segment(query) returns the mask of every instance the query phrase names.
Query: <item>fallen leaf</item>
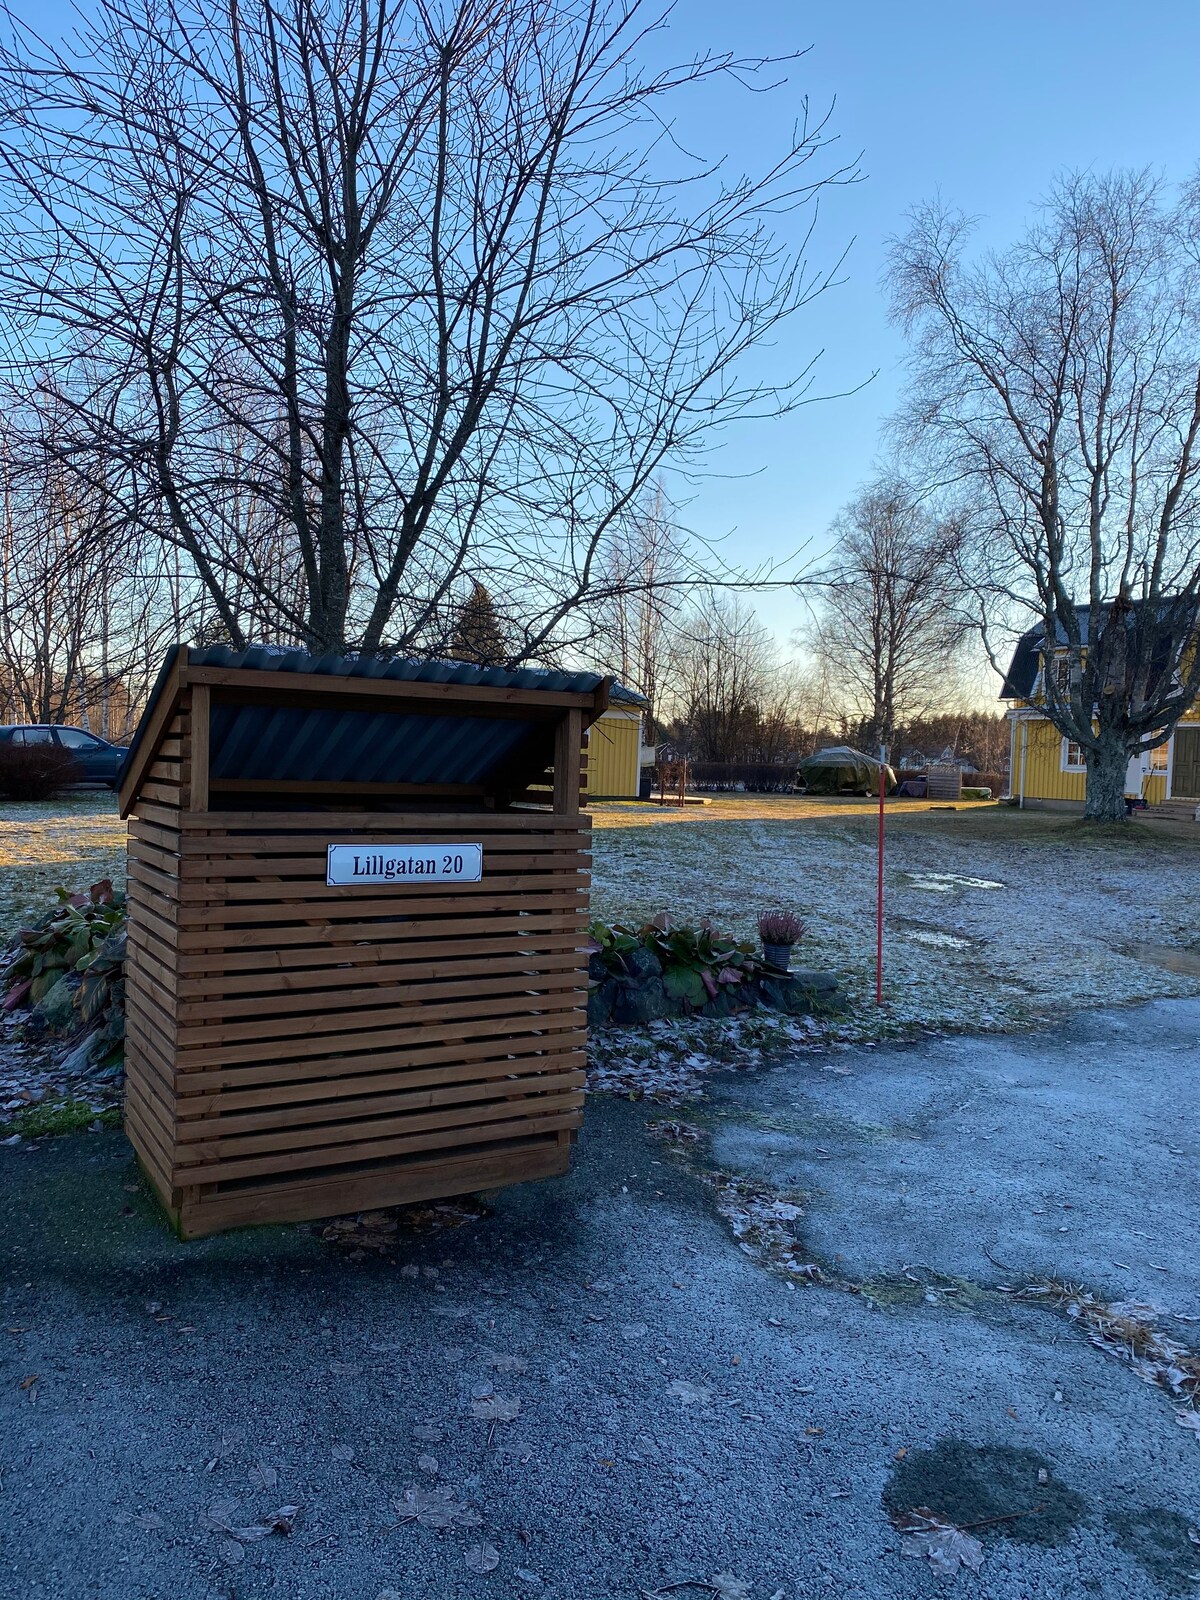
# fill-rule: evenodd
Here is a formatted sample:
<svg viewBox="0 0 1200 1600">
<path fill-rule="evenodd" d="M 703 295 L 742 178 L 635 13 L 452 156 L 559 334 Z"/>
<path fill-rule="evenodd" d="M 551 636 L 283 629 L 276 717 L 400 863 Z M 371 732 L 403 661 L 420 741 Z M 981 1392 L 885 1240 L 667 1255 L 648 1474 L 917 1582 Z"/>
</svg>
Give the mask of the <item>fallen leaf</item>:
<svg viewBox="0 0 1200 1600">
<path fill-rule="evenodd" d="M 430 1454 L 426 1453 L 419 1456 L 417 1463 L 419 1469 L 436 1477 L 439 1468 L 439 1464 L 437 1458 Z"/>
<path fill-rule="evenodd" d="M 114 1520 L 122 1524 L 137 1526 L 148 1531 L 159 1531 L 165 1526 L 163 1519 L 155 1513 L 149 1512 L 133 1514 L 119 1510 L 115 1515 Z"/>
<path fill-rule="evenodd" d="M 746 1581 L 729 1572 L 713 1574 L 710 1584 L 720 1600 L 750 1600 L 750 1586 Z"/>
<path fill-rule="evenodd" d="M 252 1487 L 267 1492 L 274 1490 L 278 1483 L 278 1475 L 276 1469 L 260 1461 L 251 1468 L 248 1475 Z"/>
<path fill-rule="evenodd" d="M 1200 1440 L 1200 1412 L 1194 1411 L 1176 1412 L 1176 1420 L 1179 1425 L 1194 1432 Z"/>
<path fill-rule="evenodd" d="M 493 1353 L 488 1357 L 488 1365 L 495 1371 L 511 1373 L 524 1373 L 528 1367 L 528 1360 L 518 1355 L 511 1354 Z"/>
<path fill-rule="evenodd" d="M 919 1559 L 925 1558 L 940 1575 L 953 1578 L 961 1567 L 976 1572 L 980 1570 L 983 1558 L 983 1547 L 980 1541 L 926 1507 L 919 1507 L 899 1515 L 893 1519 L 897 1530 L 902 1534 L 901 1551 L 903 1556 Z"/>
<path fill-rule="evenodd" d="M 648 1331 L 647 1325 L 639 1322 L 623 1324 L 620 1329 L 623 1338 L 632 1341 L 644 1337 Z"/>
<path fill-rule="evenodd" d="M 353 1448 L 347 1445 L 334 1445 L 331 1450 L 331 1456 L 333 1460 L 344 1462 L 353 1462 L 355 1454 Z"/>
<path fill-rule="evenodd" d="M 668 1387 L 667 1393 L 678 1398 L 685 1407 L 695 1404 L 705 1405 L 711 1400 L 712 1392 L 708 1387 L 693 1385 L 687 1380 L 672 1380 Z"/>
<path fill-rule="evenodd" d="M 482 1420 L 501 1421 L 512 1421 L 521 1411 L 521 1401 L 515 1397 L 507 1397 L 497 1393 L 471 1399 L 471 1411 L 473 1416 Z"/>
<path fill-rule="evenodd" d="M 472 1547 L 465 1552 L 464 1561 L 468 1569 L 479 1574 L 485 1574 L 495 1569 L 499 1563 L 499 1553 L 494 1546 L 487 1543 Z"/>
<path fill-rule="evenodd" d="M 23 1379 L 18 1386 L 21 1391 L 27 1391 L 39 1382 L 39 1374 L 32 1374 Z"/>
<path fill-rule="evenodd" d="M 413 1427 L 412 1434 L 414 1439 L 420 1442 L 437 1443 L 443 1441 L 445 1437 L 444 1431 L 436 1426 L 426 1425 L 418 1425 Z"/>
<path fill-rule="evenodd" d="M 438 1528 L 448 1528 L 452 1526 L 478 1526 L 483 1520 L 478 1511 L 457 1499 L 452 1489 L 446 1486 L 429 1488 L 414 1486 L 406 1490 L 402 1499 L 394 1502 L 400 1523 L 415 1522 L 423 1526 Z"/>
</svg>

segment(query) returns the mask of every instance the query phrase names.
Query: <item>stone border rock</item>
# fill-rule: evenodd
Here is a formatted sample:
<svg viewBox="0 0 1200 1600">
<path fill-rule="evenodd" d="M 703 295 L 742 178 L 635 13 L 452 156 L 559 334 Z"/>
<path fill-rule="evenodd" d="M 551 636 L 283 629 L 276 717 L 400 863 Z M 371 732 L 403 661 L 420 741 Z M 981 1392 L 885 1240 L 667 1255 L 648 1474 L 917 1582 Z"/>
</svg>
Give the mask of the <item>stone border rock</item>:
<svg viewBox="0 0 1200 1600">
<path fill-rule="evenodd" d="M 593 955 L 588 966 L 591 983 L 587 1009 L 589 1027 L 642 1025 L 665 1018 L 689 1015 L 712 1018 L 728 1017 L 761 1005 L 793 1016 L 844 1009 L 847 1001 L 834 974 L 808 969 L 788 973 L 749 975 L 735 988 L 725 988 L 700 1008 L 671 994 L 663 981 L 661 965 L 653 952 L 641 946 L 625 956 L 626 975 L 613 975 L 600 957 Z"/>
</svg>

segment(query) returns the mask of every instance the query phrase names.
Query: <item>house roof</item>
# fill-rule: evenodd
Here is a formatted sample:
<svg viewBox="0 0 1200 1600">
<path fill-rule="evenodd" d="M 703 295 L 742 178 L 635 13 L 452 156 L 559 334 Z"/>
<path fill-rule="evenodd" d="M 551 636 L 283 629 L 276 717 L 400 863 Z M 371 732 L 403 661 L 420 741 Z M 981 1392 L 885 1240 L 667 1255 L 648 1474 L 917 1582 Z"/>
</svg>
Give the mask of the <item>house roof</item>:
<svg viewBox="0 0 1200 1600">
<path fill-rule="evenodd" d="M 1045 643 L 1045 626 L 1040 623 L 1019 637 L 999 695 L 1002 700 L 1027 700 L 1032 695 L 1039 668 L 1039 659 Z M 1190 634 L 1196 626 L 1196 602 L 1181 596 L 1164 596 L 1158 604 L 1159 620 L 1164 620 L 1177 606 L 1183 613 L 1177 639 Z M 1080 640 L 1085 647 L 1089 641 L 1090 606 L 1081 604 L 1075 607 Z M 1165 668 L 1169 657 L 1173 655 L 1166 638 L 1161 638 L 1157 652 L 1159 669 Z M 1056 647 L 1066 647 L 1068 640 L 1060 619 L 1055 619 Z M 1132 601 L 1130 610 L 1135 614 L 1144 602 Z"/>
<path fill-rule="evenodd" d="M 468 663 L 363 655 L 324 654 L 259 646 L 242 651 L 218 646 L 196 649 L 178 646 L 165 661 L 123 765 L 119 781 L 123 809 L 127 809 L 164 735 L 176 703 L 187 684 L 207 683 L 217 691 L 211 709 L 209 768 L 213 783 L 330 783 L 476 786 L 517 774 L 516 788 L 546 768 L 552 747 L 552 724 L 563 711 L 577 705 L 589 723 L 613 700 L 628 705 L 646 704 L 641 696 L 593 672 L 483 667 Z"/>
</svg>

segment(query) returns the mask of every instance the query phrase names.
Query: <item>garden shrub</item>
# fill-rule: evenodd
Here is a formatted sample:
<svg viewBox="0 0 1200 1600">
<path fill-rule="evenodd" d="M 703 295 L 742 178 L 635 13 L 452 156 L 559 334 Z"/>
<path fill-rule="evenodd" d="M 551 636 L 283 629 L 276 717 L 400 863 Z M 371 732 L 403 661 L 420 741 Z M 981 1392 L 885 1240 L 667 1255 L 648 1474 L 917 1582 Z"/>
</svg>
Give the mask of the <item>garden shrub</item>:
<svg viewBox="0 0 1200 1600">
<path fill-rule="evenodd" d="M 74 895 L 62 888 L 56 889 L 56 903 L 37 926 L 20 930 L 0 969 L 0 1006 L 7 1011 L 31 1009 L 42 1026 L 59 1035 L 81 1041 L 68 1059 L 71 1069 L 110 1076 L 120 1072 L 123 1061 L 126 921 L 125 898 L 107 878 Z"/>
<path fill-rule="evenodd" d="M 0 798 L 16 801 L 41 801 L 49 799 L 62 788 L 81 779 L 82 773 L 78 763 L 69 752 L 53 744 L 21 745 L 3 741 L 0 745 Z"/>
</svg>

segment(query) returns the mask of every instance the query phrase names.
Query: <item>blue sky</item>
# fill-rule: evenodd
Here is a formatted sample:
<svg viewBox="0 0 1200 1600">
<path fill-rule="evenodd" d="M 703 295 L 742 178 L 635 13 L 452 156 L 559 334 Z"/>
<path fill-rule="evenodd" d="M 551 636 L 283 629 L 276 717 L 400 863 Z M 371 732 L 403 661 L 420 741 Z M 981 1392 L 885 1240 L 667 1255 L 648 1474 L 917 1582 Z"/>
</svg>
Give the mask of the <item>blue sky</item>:
<svg viewBox="0 0 1200 1600">
<path fill-rule="evenodd" d="M 708 537 L 729 536 L 729 556 L 747 567 L 807 544 L 809 555 L 822 550 L 830 520 L 880 460 L 882 425 L 896 404 L 903 379 L 903 340 L 889 322 L 880 278 L 886 243 L 913 204 L 937 194 L 981 220 L 981 240 L 1001 246 L 1020 231 L 1034 203 L 1061 170 L 1148 165 L 1172 182 L 1185 178 L 1200 161 L 1200 4 L 1195 0 L 956 0 L 861 0 L 855 5 L 792 3 L 782 0 L 679 0 L 668 35 L 656 46 L 673 59 L 727 47 L 743 55 L 809 53 L 786 68 L 787 85 L 771 96 L 751 96 L 729 87 L 680 108 L 679 133 L 685 145 L 710 158 L 722 155 L 734 171 L 755 170 L 786 138 L 805 94 L 818 113 L 835 101 L 830 130 L 840 135 L 830 164 L 862 155 L 862 182 L 826 193 L 811 255 L 814 265 L 831 264 L 852 238 L 843 284 L 806 309 L 759 359 L 763 370 L 795 370 L 823 350 L 816 387 L 834 395 L 865 384 L 857 393 L 733 431 L 711 458 L 716 477 L 691 490 L 685 520 Z M 754 602 L 783 645 L 805 616 L 801 601 L 785 593 L 760 595 Z M 71 27 L 72 11 L 60 0 L 38 10 L 20 0 L 17 8 L 48 33 Z"/>
<path fill-rule="evenodd" d="M 887 237 L 900 230 L 909 207 L 936 194 L 981 219 L 980 238 L 1001 245 L 1020 231 L 1032 205 L 1061 170 L 1148 165 L 1176 182 L 1200 163 L 1200 4 L 1103 0 L 1011 0 L 984 5 L 977 0 L 801 5 L 769 0 L 681 0 L 672 28 L 678 53 L 708 46 L 769 55 L 811 46 L 809 55 L 788 69 L 789 85 L 772 99 L 738 96 L 720 130 L 732 166 L 749 169 L 788 127 L 803 94 L 819 109 L 836 96 L 833 124 L 847 158 L 862 149 L 863 182 L 825 196 L 813 259 L 831 259 L 854 236 L 845 282 L 802 313 L 767 360 L 801 364 L 823 348 L 818 384 L 828 393 L 850 388 L 879 371 L 862 392 L 732 433 L 712 461 L 721 472 L 756 475 L 699 486 L 686 517 L 708 535 L 738 530 L 732 545 L 744 562 L 785 554 L 807 539 L 819 549 L 830 519 L 880 459 L 882 424 L 895 405 L 903 379 L 903 340 L 889 324 L 880 279 Z M 804 615 L 795 597 L 777 594 L 755 602 L 782 642 Z M 697 141 L 711 152 L 714 137 L 696 128 Z"/>
</svg>

